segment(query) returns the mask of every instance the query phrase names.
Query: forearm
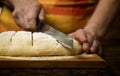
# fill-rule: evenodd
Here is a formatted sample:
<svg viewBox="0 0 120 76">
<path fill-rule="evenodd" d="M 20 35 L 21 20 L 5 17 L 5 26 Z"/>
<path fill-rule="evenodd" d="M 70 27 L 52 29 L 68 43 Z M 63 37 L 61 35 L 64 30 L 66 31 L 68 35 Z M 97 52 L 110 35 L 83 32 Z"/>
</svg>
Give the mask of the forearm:
<svg viewBox="0 0 120 76">
<path fill-rule="evenodd" d="M 95 11 L 92 16 L 88 22 L 88 23 L 84 29 L 92 33 L 92 34 L 96 34 L 98 37 L 102 37 L 107 29 L 109 25 L 109 24 L 112 20 L 119 6 L 120 2 L 120 1 L 116 0 L 100 0 L 100 1 Z"/>
</svg>

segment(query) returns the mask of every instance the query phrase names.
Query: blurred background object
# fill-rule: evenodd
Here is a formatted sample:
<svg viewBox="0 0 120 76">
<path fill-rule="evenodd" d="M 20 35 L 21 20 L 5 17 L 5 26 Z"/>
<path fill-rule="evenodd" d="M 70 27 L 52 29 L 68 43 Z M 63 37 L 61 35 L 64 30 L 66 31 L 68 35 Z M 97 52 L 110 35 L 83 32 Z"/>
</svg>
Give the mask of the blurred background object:
<svg viewBox="0 0 120 76">
<path fill-rule="evenodd" d="M 0 6 L 0 13 L 1 15 L 2 8 Z"/>
<path fill-rule="evenodd" d="M 0 3 L 0 13 L 1 15 L 2 8 L 1 7 L 2 5 Z"/>
</svg>

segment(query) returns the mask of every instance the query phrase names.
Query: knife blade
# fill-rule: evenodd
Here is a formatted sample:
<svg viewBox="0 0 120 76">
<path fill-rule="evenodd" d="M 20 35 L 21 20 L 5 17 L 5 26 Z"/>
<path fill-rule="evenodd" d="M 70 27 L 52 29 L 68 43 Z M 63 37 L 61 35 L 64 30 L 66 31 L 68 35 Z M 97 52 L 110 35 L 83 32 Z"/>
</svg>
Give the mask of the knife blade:
<svg viewBox="0 0 120 76">
<path fill-rule="evenodd" d="M 73 49 L 73 38 L 72 38 L 66 34 L 57 30 L 54 28 L 48 25 L 49 27 L 49 29 L 45 31 L 42 32 L 45 33 L 54 37 L 57 41 L 58 42 L 63 46 L 70 49 Z M 45 24 L 45 23 L 38 21 L 37 24 L 37 30 L 41 30 Z"/>
</svg>

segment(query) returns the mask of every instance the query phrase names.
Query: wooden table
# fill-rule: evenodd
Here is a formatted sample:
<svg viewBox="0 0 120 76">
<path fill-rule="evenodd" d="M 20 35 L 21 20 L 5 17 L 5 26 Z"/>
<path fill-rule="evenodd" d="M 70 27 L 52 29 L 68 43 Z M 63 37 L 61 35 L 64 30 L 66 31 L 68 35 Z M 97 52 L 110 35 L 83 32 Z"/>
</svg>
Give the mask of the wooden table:
<svg viewBox="0 0 120 76">
<path fill-rule="evenodd" d="M 90 55 L 83 54 L 85 55 L 73 56 L 61 56 L 45 57 L 2 57 L 1 55 L 0 60 L 0 76 L 109 76 L 108 67 L 107 69 L 107 64 L 102 58 L 95 54 L 88 54 Z"/>
</svg>

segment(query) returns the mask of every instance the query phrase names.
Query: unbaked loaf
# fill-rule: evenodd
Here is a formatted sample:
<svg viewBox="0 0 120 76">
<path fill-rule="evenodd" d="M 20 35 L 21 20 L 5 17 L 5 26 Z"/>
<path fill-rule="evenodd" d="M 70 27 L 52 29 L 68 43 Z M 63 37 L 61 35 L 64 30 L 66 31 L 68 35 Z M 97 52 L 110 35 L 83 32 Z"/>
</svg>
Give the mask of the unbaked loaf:
<svg viewBox="0 0 120 76">
<path fill-rule="evenodd" d="M 72 50 L 64 47 L 59 43 L 57 41 L 54 37 L 51 36 L 41 32 L 36 32 L 32 33 L 27 31 L 8 31 L 0 33 L 0 55 L 3 56 L 50 56 L 55 55 L 53 56 L 62 55 L 76 55 L 82 52 L 81 47 L 81 45 L 75 40 L 73 40 L 73 46 L 74 48 Z"/>
</svg>

